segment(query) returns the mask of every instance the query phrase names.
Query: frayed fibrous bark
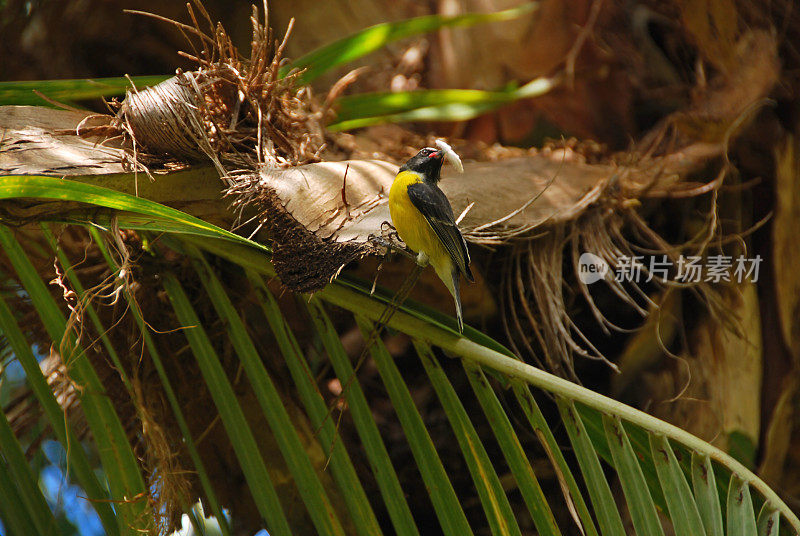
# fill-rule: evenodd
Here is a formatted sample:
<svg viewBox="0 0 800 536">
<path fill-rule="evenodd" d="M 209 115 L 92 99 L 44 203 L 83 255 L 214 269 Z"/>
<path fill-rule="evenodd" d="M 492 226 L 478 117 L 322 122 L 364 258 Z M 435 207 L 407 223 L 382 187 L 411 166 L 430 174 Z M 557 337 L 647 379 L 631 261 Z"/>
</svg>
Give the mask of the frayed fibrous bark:
<svg viewBox="0 0 800 536">
<path fill-rule="evenodd" d="M 223 177 L 231 170 L 244 167 L 253 169 L 258 163 L 271 167 L 291 166 L 318 160 L 324 141 L 320 112 L 316 112 L 307 87 L 295 87 L 296 71 L 283 77 L 279 72 L 283 49 L 291 31 L 291 22 L 282 43 L 275 43 L 266 19 L 266 4 L 264 8 L 264 23 L 260 23 L 258 9 L 253 6 L 251 55 L 246 60 L 242 57 L 221 25 L 214 25 L 199 3 L 197 5 L 209 26 L 210 34 L 203 32 L 190 6 L 188 6 L 194 26 L 168 21 L 199 40 L 199 46 L 187 37 L 194 54 L 182 53 L 198 63 L 199 69 L 189 72 L 182 72 L 158 85 L 141 90 L 130 90 L 117 115 L 120 128 L 146 153 L 190 160 L 210 160 Z"/>
<path fill-rule="evenodd" d="M 596 323 L 607 336 L 613 331 L 626 332 L 632 328 L 617 326 L 596 302 L 594 290 L 579 276 L 581 254 L 589 251 L 611 267 L 620 266 L 645 250 L 653 255 L 666 256 L 674 266 L 680 254 L 701 255 L 706 251 L 707 242 L 673 245 L 668 243 L 654 231 L 631 209 L 605 199 L 587 210 L 574 220 L 550 227 L 541 238 L 516 241 L 504 262 L 500 296 L 504 330 L 515 352 L 533 359 L 541 367 L 578 381 L 573 358 L 578 357 L 600 360 L 616 371 L 618 367 L 603 354 L 571 316 L 575 306 L 569 304 L 577 297 L 582 299 Z M 711 285 L 701 282 L 687 284 L 650 274 L 646 264 L 639 263 L 635 269 L 642 277 L 638 280 L 619 280 L 610 271 L 595 285 L 605 285 L 616 299 L 619 306 L 630 309 L 643 318 L 659 307 L 645 287 L 680 287 L 693 290 L 713 314 L 725 321 L 725 310 Z M 704 232 L 709 240 L 717 236 L 718 230 L 712 217 Z M 630 235 L 639 235 L 640 241 L 634 241 Z"/>
<path fill-rule="evenodd" d="M 323 238 L 311 231 L 297 219 L 287 207 L 274 188 L 259 174 L 238 175 L 234 184 L 226 193 L 235 198 L 233 207 L 256 206 L 260 212 L 261 225 L 266 229 L 272 241 L 272 263 L 283 284 L 296 292 L 313 292 L 321 289 L 328 284 L 343 267 L 352 261 L 376 251 L 368 242 L 348 241 L 338 241 L 328 237 Z"/>
</svg>

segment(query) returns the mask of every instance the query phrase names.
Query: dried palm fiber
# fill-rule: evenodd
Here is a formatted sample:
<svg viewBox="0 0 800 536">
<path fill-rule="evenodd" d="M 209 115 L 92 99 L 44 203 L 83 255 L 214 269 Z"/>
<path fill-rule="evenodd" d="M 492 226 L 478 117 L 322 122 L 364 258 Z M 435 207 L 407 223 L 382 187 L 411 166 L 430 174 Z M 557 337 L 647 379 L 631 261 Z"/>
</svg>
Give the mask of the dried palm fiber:
<svg viewBox="0 0 800 536">
<path fill-rule="evenodd" d="M 598 254 L 609 266 L 618 266 L 620 259 L 642 255 L 665 255 L 674 264 L 679 254 L 704 255 L 709 246 L 720 240 L 720 229 L 716 214 L 716 197 L 724 177 L 734 171 L 725 154 L 731 142 L 746 129 L 763 98 L 770 93 L 780 77 L 775 38 L 765 32 L 756 30 L 743 35 L 736 47 L 740 68 L 730 70 L 699 92 L 687 110 L 680 110 L 666 118 L 649 133 L 635 150 L 605 160 L 605 165 L 615 165 L 598 196 L 567 222 L 547 221 L 534 232 L 549 234 L 539 239 L 519 240 L 529 234 L 520 226 L 503 231 L 513 244 L 510 256 L 504 264 L 501 296 L 504 327 L 514 349 L 520 354 L 531 356 L 544 367 L 575 379 L 571 356 L 582 356 L 606 360 L 570 317 L 565 296 L 581 296 L 603 331 L 617 329 L 600 310 L 586 285 L 578 278 L 565 278 L 563 258 L 571 259 L 572 271 L 576 273 L 579 254 L 586 251 Z M 677 198 L 689 200 L 698 196 L 708 197 L 707 215 L 694 237 L 687 237 L 685 244 L 671 244 L 654 230 L 635 209 L 640 200 Z M 644 316 L 649 308 L 657 307 L 639 285 L 606 278 L 606 284 L 625 306 Z M 724 302 L 708 284 L 701 284 L 690 288 L 716 317 L 726 323 L 731 323 Z M 717 166 L 716 177 L 693 183 L 687 179 L 708 164 Z M 654 278 L 657 285 L 685 287 L 672 281 Z M 644 279 L 650 279 L 646 266 L 640 266 Z"/>
<path fill-rule="evenodd" d="M 251 16 L 252 34 L 250 58 L 243 58 L 220 23 L 214 24 L 200 3 L 195 3 L 209 27 L 208 33 L 202 30 L 191 6 L 186 5 L 194 25 L 188 25 L 142 12 L 131 12 L 160 19 L 176 26 L 186 36 L 193 53 L 180 53 L 197 62 L 199 69 L 189 72 L 178 72 L 176 76 L 150 88 L 129 91 L 117 114 L 119 125 L 137 146 L 146 152 L 193 161 L 207 159 L 213 163 L 222 178 L 238 167 L 251 168 L 259 165 L 282 167 L 317 161 L 324 141 L 320 112 L 316 111 L 308 88 L 295 88 L 296 72 L 282 77 L 279 72 L 283 50 L 291 32 L 291 21 L 281 44 L 276 43 L 267 22 L 267 10 L 265 2 L 263 24 L 255 5 Z"/>
<path fill-rule="evenodd" d="M 221 103 L 227 107 L 232 104 L 235 96 L 231 91 L 233 86 L 228 86 L 219 81 L 214 82 L 206 72 L 188 72 L 179 74 L 156 85 L 142 90 L 129 90 L 120 110 L 135 141 L 145 150 L 154 154 L 166 155 L 198 161 L 208 157 L 214 158 L 221 148 L 219 136 L 215 136 L 217 129 L 212 119 L 204 120 L 203 115 L 203 95 L 205 91 L 214 92 Z M 229 89 L 221 100 L 221 89 Z"/>
<path fill-rule="evenodd" d="M 503 263 L 503 276 L 500 282 L 501 311 L 504 330 L 514 351 L 530 358 L 544 368 L 578 381 L 573 358 L 578 357 L 600 360 L 616 370 L 616 364 L 608 360 L 573 318 L 575 309 L 586 309 L 606 336 L 612 331 L 628 332 L 636 326 L 617 326 L 607 315 L 620 307 L 629 309 L 644 318 L 650 309 L 659 307 L 649 296 L 646 288 L 665 286 L 682 286 L 698 294 L 711 311 L 721 313 L 716 294 L 710 286 L 701 282 L 694 284 L 681 284 L 649 273 L 647 264 L 639 262 L 635 270 L 642 274 L 640 280 L 618 281 L 612 273 L 590 287 L 578 276 L 580 255 L 585 252 L 596 254 L 610 267 L 623 265 L 625 261 L 643 255 L 666 256 L 674 263 L 681 253 L 689 254 L 702 253 L 707 244 L 696 246 L 696 250 L 690 250 L 692 243 L 675 246 L 668 243 L 631 210 L 604 200 L 597 206 L 590 207 L 575 220 L 549 226 L 540 238 L 514 241 Z M 599 286 L 609 289 L 614 299 L 604 298 L 605 308 L 616 302 L 610 311 L 596 303 Z M 714 237 L 718 233 L 711 218 L 705 231 Z M 644 247 L 644 241 L 635 239 L 639 235 L 646 235 L 650 241 Z"/>
<path fill-rule="evenodd" d="M 716 212 L 717 196 L 725 177 L 736 172 L 727 157 L 727 150 L 736 138 L 745 132 L 765 98 L 780 80 L 776 38 L 768 31 L 753 29 L 739 34 L 728 52 L 732 55 L 726 68 L 707 84 L 702 79 L 690 105 L 670 115 L 645 136 L 632 152 L 615 157 L 620 173 L 608 186 L 597 203 L 564 229 L 553 230 L 551 236 L 517 247 L 504 282 L 504 326 L 515 347 L 529 355 L 541 351 L 540 363 L 576 379 L 567 356 L 576 355 L 605 359 L 563 310 L 564 292 L 581 295 L 603 330 L 617 329 L 598 308 L 586 285 L 577 277 L 571 285 L 563 276 L 562 257 L 572 258 L 573 272 L 577 273 L 578 257 L 584 250 L 597 254 L 611 266 L 617 266 L 620 259 L 637 255 L 658 256 L 665 255 L 674 266 L 679 254 L 704 256 L 711 247 L 720 248 L 725 239 Z M 707 213 L 697 229 L 684 238 L 684 244 L 673 244 L 658 234 L 636 209 L 637 200 L 678 198 L 685 200 L 684 205 L 693 206 L 691 199 L 699 196 L 707 198 L 701 205 Z M 655 285 L 690 289 L 716 318 L 733 329 L 738 329 L 725 302 L 712 286 L 704 283 L 692 286 L 653 277 Z M 657 307 L 639 284 L 606 278 L 605 283 L 622 303 L 644 316 L 649 308 Z M 686 180 L 704 166 L 714 165 L 706 182 L 693 183 Z M 646 266 L 641 266 L 642 279 L 651 279 Z"/>
<path fill-rule="evenodd" d="M 130 92 L 121 107 L 119 116 L 131 138 L 145 150 L 191 160 L 205 157 L 213 162 L 218 172 L 231 188 L 229 194 L 237 198 L 247 180 L 240 169 L 260 169 L 264 174 L 276 169 L 317 161 L 323 146 L 322 113 L 316 111 L 308 88 L 293 89 L 295 73 L 281 78 L 279 71 L 282 51 L 291 32 L 292 22 L 282 43 L 273 48 L 271 31 L 267 25 L 265 4 L 264 24 L 259 23 L 256 8 L 251 18 L 253 33 L 251 57 L 244 61 L 221 26 L 210 24 L 213 33 L 209 36 L 201 30 L 190 8 L 194 27 L 168 21 L 200 39 L 202 49 L 191 57 L 201 65 L 197 72 L 182 73 L 152 88 Z M 309 291 L 319 288 L 318 283 L 310 284 L 300 281 L 321 278 L 302 274 L 305 265 L 309 273 L 322 272 L 330 279 L 328 271 L 315 265 L 324 259 L 335 269 L 365 252 L 362 246 L 334 245 L 323 252 L 316 236 L 299 230 L 291 213 L 285 210 L 268 189 L 264 189 L 260 206 L 262 220 L 272 240 L 276 265 L 284 281 L 294 290 Z M 284 244 L 295 244 L 286 255 Z M 244 210 L 244 203 L 233 202 Z"/>
<path fill-rule="evenodd" d="M 530 356 L 543 366 L 577 380 L 572 364 L 575 355 L 608 361 L 567 314 L 565 295 L 580 296 L 603 331 L 626 330 L 613 324 L 599 308 L 587 285 L 576 277 L 579 255 L 586 251 L 598 255 L 610 266 L 619 266 L 622 259 L 633 259 L 637 255 L 658 256 L 665 255 L 674 266 L 679 255 L 704 255 L 710 246 L 722 240 L 716 209 L 717 192 L 723 185 L 725 177 L 735 171 L 725 155 L 730 143 L 746 129 L 759 105 L 777 82 L 779 69 L 774 38 L 756 30 L 743 36 L 737 48 L 742 66 L 721 76 L 701 92 L 687 110 L 679 110 L 666 118 L 644 137 L 635 150 L 612 157 L 606 164 L 617 167 L 594 203 L 564 225 L 554 227 L 546 225 L 549 235 L 537 240 L 514 245 L 502 283 L 504 327 L 515 350 Z M 696 197 L 705 197 L 706 214 L 694 236 L 684 237 L 684 243 L 672 244 L 652 228 L 636 209 L 640 202 L 651 200 L 684 199 L 688 207 Z M 708 284 L 687 285 L 651 276 L 646 265 L 639 265 L 643 278 L 656 286 L 689 288 L 716 318 L 729 325 L 730 319 L 726 307 L 717 292 Z M 605 278 L 605 284 L 623 305 L 643 316 L 656 307 L 640 284 Z M 714 176 L 695 182 L 688 179 L 709 165 Z M 563 258 L 569 259 L 573 276 L 565 279 Z"/>
</svg>

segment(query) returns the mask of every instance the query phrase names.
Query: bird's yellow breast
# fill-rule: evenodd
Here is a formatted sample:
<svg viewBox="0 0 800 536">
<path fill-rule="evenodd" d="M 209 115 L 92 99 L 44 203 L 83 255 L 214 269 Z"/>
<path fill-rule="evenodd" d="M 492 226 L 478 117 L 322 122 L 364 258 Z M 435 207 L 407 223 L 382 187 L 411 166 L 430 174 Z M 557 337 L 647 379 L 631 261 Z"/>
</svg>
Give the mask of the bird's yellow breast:
<svg viewBox="0 0 800 536">
<path fill-rule="evenodd" d="M 396 177 L 390 190 L 389 201 L 389 208 L 392 222 L 399 236 L 408 247 L 417 253 L 424 252 L 438 270 L 439 266 L 450 265 L 449 255 L 426 219 L 412 203 L 407 192 L 409 186 L 422 181 L 422 177 L 417 173 L 410 171 L 402 171 Z"/>
</svg>

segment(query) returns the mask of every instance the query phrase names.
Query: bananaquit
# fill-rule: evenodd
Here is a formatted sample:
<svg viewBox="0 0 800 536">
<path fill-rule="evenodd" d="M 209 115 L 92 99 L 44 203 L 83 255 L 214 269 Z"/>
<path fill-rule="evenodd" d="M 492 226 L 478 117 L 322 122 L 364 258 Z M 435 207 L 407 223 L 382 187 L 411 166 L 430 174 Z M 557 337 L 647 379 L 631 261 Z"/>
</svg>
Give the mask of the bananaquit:
<svg viewBox="0 0 800 536">
<path fill-rule="evenodd" d="M 459 331 L 463 333 L 463 320 L 460 296 L 460 274 L 464 275 L 471 283 L 474 279 L 470 267 L 470 259 L 466 243 L 455 221 L 452 208 L 446 196 L 438 186 L 443 160 L 458 157 L 448 153 L 449 146 L 441 142 L 438 148 L 425 147 L 400 167 L 391 187 L 389 198 L 389 208 L 392 222 L 399 236 L 407 246 L 417 254 L 416 261 L 422 266 L 432 265 L 454 298 Z"/>
</svg>

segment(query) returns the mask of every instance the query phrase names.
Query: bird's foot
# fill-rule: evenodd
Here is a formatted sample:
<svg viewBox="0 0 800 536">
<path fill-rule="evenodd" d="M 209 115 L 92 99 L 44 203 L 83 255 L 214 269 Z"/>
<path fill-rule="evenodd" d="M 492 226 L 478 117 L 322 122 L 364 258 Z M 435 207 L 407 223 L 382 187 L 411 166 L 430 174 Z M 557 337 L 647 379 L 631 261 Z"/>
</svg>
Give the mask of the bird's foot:
<svg viewBox="0 0 800 536">
<path fill-rule="evenodd" d="M 374 246 L 385 249 L 385 254 L 391 252 L 397 252 L 409 258 L 416 260 L 416 256 L 401 242 L 382 236 L 370 236 L 369 240 Z"/>
<path fill-rule="evenodd" d="M 384 221 L 381 225 L 381 235 L 383 238 L 397 242 L 402 242 L 399 236 L 395 227 L 388 221 Z"/>
</svg>

